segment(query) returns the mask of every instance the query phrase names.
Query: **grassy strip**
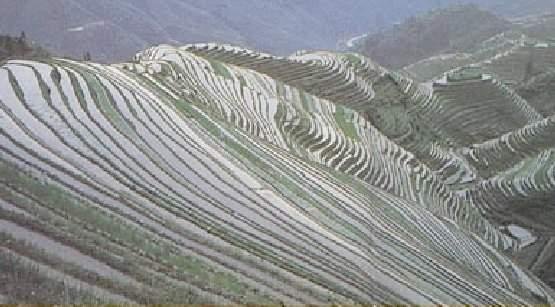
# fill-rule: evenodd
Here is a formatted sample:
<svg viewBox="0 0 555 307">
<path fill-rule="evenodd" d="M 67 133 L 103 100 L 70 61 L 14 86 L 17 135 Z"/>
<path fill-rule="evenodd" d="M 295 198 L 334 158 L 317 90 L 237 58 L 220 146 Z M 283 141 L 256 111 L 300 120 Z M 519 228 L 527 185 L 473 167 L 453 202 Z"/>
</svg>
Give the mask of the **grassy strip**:
<svg viewBox="0 0 555 307">
<path fill-rule="evenodd" d="M 67 246 L 71 246 L 79 251 L 104 263 L 141 283 L 141 286 L 130 284 L 123 281 L 117 281 L 112 279 L 84 269 L 79 265 L 65 262 L 61 259 L 42 250 L 35 248 L 24 241 L 15 240 L 8 234 L 0 233 L 0 237 L 7 247 L 38 262 L 44 263 L 58 270 L 76 278 L 123 295 L 128 298 L 142 304 L 159 303 L 205 303 L 188 289 L 170 284 L 165 279 L 154 276 L 144 268 L 156 268 L 156 263 L 146 262 L 138 256 L 115 245 L 110 245 L 105 238 L 88 234 L 76 225 L 69 225 L 54 217 L 41 216 L 48 221 L 43 223 L 28 219 L 21 215 L 0 209 L 0 214 L 8 220 L 34 232 L 42 234 Z M 57 229 L 61 229 L 65 232 L 60 234 Z M 72 236 L 68 233 L 76 234 Z M 117 255 L 118 251 L 121 256 Z"/>
<path fill-rule="evenodd" d="M 3 246 L 21 255 L 29 258 L 37 262 L 47 265 L 60 272 L 62 272 L 75 278 L 96 286 L 122 295 L 130 299 L 136 298 L 139 294 L 144 292 L 138 290 L 134 291 L 114 281 L 101 276 L 96 273 L 87 270 L 77 265 L 66 262 L 59 258 L 47 253 L 43 250 L 37 248 L 22 240 L 17 240 L 8 234 L 6 233 L 0 232 L 0 238 Z M 12 213 L 3 211 L 2 213 L 12 221 L 14 220 Z M 25 227 L 31 230 L 36 227 L 31 226 L 31 224 L 27 225 L 18 223 L 20 226 Z"/>
<path fill-rule="evenodd" d="M 337 104 L 336 109 L 334 114 L 335 120 L 341 130 L 346 136 L 352 140 L 358 141 L 359 137 L 357 131 L 353 122 L 354 114 L 349 110 Z"/>
<path fill-rule="evenodd" d="M 16 170 L 11 170 L 4 164 L 0 163 L 0 174 L 15 174 L 9 184 L 25 188 L 24 194 L 33 194 L 28 196 L 37 200 L 33 203 L 11 194 L 0 186 L 0 196 L 36 215 L 40 215 L 40 221 L 46 221 L 48 225 L 55 225 L 60 229 L 64 229 L 67 234 L 77 234 L 76 241 L 94 242 L 94 245 L 115 254 L 119 250 L 119 255 L 132 267 L 120 267 L 120 270 L 125 271 L 143 281 L 150 281 L 149 277 L 141 273 L 141 267 L 147 267 L 186 282 L 194 280 L 198 286 L 207 290 L 214 287 L 239 296 L 244 294 L 244 290 L 234 277 L 222 272 L 217 272 L 211 267 L 197 258 L 180 254 L 176 247 L 166 243 L 137 228 L 130 225 L 124 221 L 90 205 L 85 204 L 72 197 L 58 187 L 51 185 L 41 184 L 37 181 L 26 177 Z M 60 219 L 44 211 L 49 210 L 56 213 Z"/>
<path fill-rule="evenodd" d="M 225 66 L 225 65 L 218 61 L 209 59 L 208 61 L 209 61 L 214 72 L 219 76 L 232 80 L 234 78 L 233 77 L 229 71 Z"/>
<path fill-rule="evenodd" d="M 11 304 L 31 303 L 36 304 L 99 304 L 106 303 L 107 299 L 98 297 L 94 294 L 83 288 L 69 284 L 64 281 L 55 280 L 48 277 L 46 272 L 42 272 L 37 265 L 26 263 L 19 258 L 12 254 L 4 251 L 0 251 L 0 293 L 5 293 L 6 303 Z"/>
</svg>

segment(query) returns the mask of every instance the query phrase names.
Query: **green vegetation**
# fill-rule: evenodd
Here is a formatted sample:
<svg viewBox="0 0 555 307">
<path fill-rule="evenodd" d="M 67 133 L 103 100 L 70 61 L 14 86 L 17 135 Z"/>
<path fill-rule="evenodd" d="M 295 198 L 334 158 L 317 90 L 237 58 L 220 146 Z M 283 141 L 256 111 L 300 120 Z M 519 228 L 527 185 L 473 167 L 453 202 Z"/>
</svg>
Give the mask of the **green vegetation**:
<svg viewBox="0 0 555 307">
<path fill-rule="evenodd" d="M 233 77 L 229 71 L 229 70 L 221 63 L 217 61 L 212 60 L 208 61 L 210 62 L 212 69 L 216 74 L 217 75 L 227 79 L 233 80 Z"/>
<path fill-rule="evenodd" d="M 0 35 L 0 63 L 5 60 L 11 58 L 20 58 L 31 59 L 44 58 L 49 56 L 48 52 L 41 48 L 28 42 L 26 36 L 23 31 L 19 37 L 12 37 L 8 36 Z"/>
<path fill-rule="evenodd" d="M 357 55 L 352 53 L 346 53 L 344 55 L 347 60 L 348 61 L 354 66 L 360 65 L 362 62 L 361 58 Z"/>
<path fill-rule="evenodd" d="M 449 73 L 447 77 L 448 81 L 464 81 L 471 80 L 482 79 L 482 76 L 483 72 L 481 67 L 465 67 L 461 68 L 456 70 L 456 71 Z"/>
<path fill-rule="evenodd" d="M 352 111 L 341 106 L 337 106 L 335 113 L 335 119 L 340 128 L 345 134 L 348 137 L 353 140 L 360 140 L 355 126 L 353 122 L 354 118 L 354 115 Z"/>
<path fill-rule="evenodd" d="M 136 226 L 132 226 L 108 211 L 96 207 L 89 203 L 76 199 L 61 188 L 54 185 L 42 183 L 4 162 L 0 162 L 0 183 L 6 183 L 10 186 L 19 187 L 24 187 L 25 193 L 35 199 L 41 199 L 40 208 L 5 189 L 0 186 L 2 198 L 10 200 L 22 206 L 27 211 L 40 216 L 46 214 L 50 217 L 52 224 L 56 219 L 60 229 L 67 229 L 71 233 L 86 236 L 83 226 L 88 230 L 107 237 L 96 242 L 102 246 L 111 241 L 129 248 L 148 259 L 155 259 L 159 265 L 172 268 L 183 278 L 188 279 L 194 278 L 207 285 L 217 286 L 221 290 L 239 294 L 245 291 L 240 282 L 230 275 L 212 270 L 209 266 L 198 259 L 181 255 L 176 246 L 163 241 Z M 140 273 L 136 270 L 141 260 L 134 264 L 133 258 L 137 257 L 127 253 L 122 255 L 134 269 L 127 269 L 134 274 Z M 59 220 L 41 208 L 47 208 L 60 216 L 71 217 L 71 222 Z M 171 302 L 184 302 L 177 297 L 168 295 L 167 299 Z M 186 293 L 186 290 L 182 289 L 175 293 Z M 115 252 L 114 247 L 105 246 Z"/>
<path fill-rule="evenodd" d="M 24 262 L 22 259 L 4 250 L 0 250 L 0 293 L 5 294 L 6 298 L 5 304 L 19 304 L 23 303 L 30 304 L 102 304 L 110 302 L 106 298 L 101 298 L 87 290 L 79 287 L 75 285 L 69 284 L 62 280 L 58 280 L 48 277 L 48 273 L 41 271 L 38 265 Z"/>
</svg>

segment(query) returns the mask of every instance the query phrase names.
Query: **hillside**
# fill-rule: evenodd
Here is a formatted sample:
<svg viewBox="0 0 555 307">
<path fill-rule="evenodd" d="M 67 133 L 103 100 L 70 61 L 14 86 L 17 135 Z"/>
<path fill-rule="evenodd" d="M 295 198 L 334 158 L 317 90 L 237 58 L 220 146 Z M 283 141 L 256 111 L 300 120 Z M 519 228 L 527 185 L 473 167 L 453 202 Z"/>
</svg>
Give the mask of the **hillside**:
<svg viewBox="0 0 555 307">
<path fill-rule="evenodd" d="M 39 43 L 57 54 L 79 58 L 88 51 L 99 61 L 124 61 L 138 51 L 159 43 L 188 43 L 207 41 L 245 45 L 280 54 L 289 54 L 300 49 L 334 49 L 339 40 L 376 28 L 377 23 L 389 23 L 411 15 L 416 10 L 421 11 L 431 8 L 431 4 L 413 5 L 406 6 L 406 0 L 388 1 L 388 7 L 383 6 L 382 0 L 347 0 L 339 2 L 330 0 L 262 0 L 258 1 L 246 0 L 208 0 L 204 1 L 188 0 L 122 0 L 118 1 L 104 0 L 97 1 L 75 0 L 26 0 L 22 1 L 4 1 L 0 15 L 0 33 L 17 35 L 24 30 L 31 36 L 39 39 Z M 376 10 L 376 6 L 382 6 L 381 10 Z"/>
<path fill-rule="evenodd" d="M 517 92 L 539 111 L 543 116 L 550 116 L 555 114 L 555 100 L 552 98 L 555 97 L 555 71 L 551 71 L 532 77 L 523 83 L 518 85 Z M 555 69 L 555 65 L 550 68 Z"/>
<path fill-rule="evenodd" d="M 410 18 L 402 23 L 391 28 L 364 38 L 358 45 L 356 49 L 381 64 L 389 68 L 398 69 L 421 60 L 440 54 L 470 51 L 483 41 L 510 28 L 510 23 L 488 12 L 481 10 L 477 5 L 463 5 L 438 10 L 416 17 Z"/>
<path fill-rule="evenodd" d="M 324 52 L 300 53 L 286 59 L 227 45 L 197 44 L 179 48 L 163 45 L 139 52 L 133 61 L 110 66 L 64 59 L 11 60 L 0 67 L 0 261 L 4 274 L 0 275 L 0 297 L 8 302 L 73 303 L 128 302 L 145 303 L 314 303 L 523 304 L 554 304 L 555 293 L 548 285 L 550 274 L 534 274 L 552 263 L 533 261 L 550 253 L 553 214 L 549 201 L 555 192 L 553 165 L 553 117 L 546 118 L 503 85 L 489 80 L 452 80 L 441 94 L 432 94 L 410 79 L 383 68 L 361 55 Z M 476 98 L 493 95 L 498 98 L 475 105 L 461 103 L 458 89 L 472 86 Z M 492 120 L 472 123 L 478 113 Z M 455 117 L 445 112 L 457 106 Z"/>
<path fill-rule="evenodd" d="M 553 31 L 555 20 L 552 13 L 513 19 L 511 29 L 483 41 L 471 51 L 436 55 L 403 67 L 399 73 L 418 82 L 436 99 L 442 103 L 429 105 L 434 118 L 445 116 L 447 125 L 428 124 L 445 134 L 454 134 L 470 142 L 459 151 L 470 164 L 478 181 L 457 186 L 458 192 L 466 198 L 482 204 L 485 215 L 506 229 L 519 225 L 518 231 L 532 243 L 514 256 L 522 263 L 545 281 L 553 285 L 555 281 L 555 243 L 551 221 L 555 217 L 551 210 L 554 194 L 552 189 L 543 185 L 544 180 L 553 180 L 553 117 L 555 110 L 553 99 L 555 60 L 555 46 L 553 42 Z M 531 121 L 524 127 L 511 131 L 522 124 L 522 119 L 513 118 L 510 114 L 519 114 L 504 103 L 508 98 L 526 109 Z M 452 126 L 452 122 L 458 122 L 464 126 Z M 422 122 L 416 117 L 413 122 Z"/>
<path fill-rule="evenodd" d="M 446 74 L 461 67 L 480 67 L 483 73 L 491 75 L 496 79 L 515 89 L 532 90 L 536 81 L 542 83 L 544 79 L 548 79 L 555 68 L 555 48 L 553 32 L 555 28 L 555 14 L 543 14 L 514 19 L 510 29 L 482 41 L 471 50 L 464 52 L 438 54 L 400 68 L 401 73 L 419 82 L 429 82 L 440 79 Z M 535 105 L 540 109 L 544 106 Z"/>
</svg>

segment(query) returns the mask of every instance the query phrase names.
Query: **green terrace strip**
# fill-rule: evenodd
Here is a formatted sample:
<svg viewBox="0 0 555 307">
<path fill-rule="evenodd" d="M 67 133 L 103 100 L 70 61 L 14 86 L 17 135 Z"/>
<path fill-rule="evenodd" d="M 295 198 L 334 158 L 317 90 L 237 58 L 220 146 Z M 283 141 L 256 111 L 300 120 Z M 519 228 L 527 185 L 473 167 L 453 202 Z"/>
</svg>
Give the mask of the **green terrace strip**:
<svg viewBox="0 0 555 307">
<path fill-rule="evenodd" d="M 3 249 L 0 252 L 0 266 L 3 272 L 1 279 L 2 288 L 0 292 L 7 294 L 2 302 L 4 304 L 14 304 L 22 301 L 43 304 L 47 303 L 54 304 L 62 302 L 67 303 L 90 304 L 100 304 L 110 302 L 120 302 L 125 301 L 125 298 L 115 296 L 110 298 L 103 296 L 101 293 L 90 291 L 82 285 L 76 284 L 72 285 L 64 280 L 59 280 L 51 278 L 48 271 L 40 268 L 42 267 L 30 261 L 26 261 L 20 256 Z"/>
<path fill-rule="evenodd" d="M 286 59 L 226 45 L 200 44 L 180 48 L 164 45 L 140 52 L 132 62 L 108 65 L 62 59 L 6 61 L 0 68 L 0 266 L 12 264 L 1 277 L 15 286 L 0 285 L 0 292 L 9 302 L 106 303 L 173 304 L 353 304 L 357 303 L 430 304 L 554 304 L 555 292 L 514 260 L 530 245 L 503 228 L 495 211 L 503 204 L 518 214 L 517 201 L 530 197 L 540 203 L 542 194 L 554 192 L 552 145 L 543 137 L 550 125 L 511 90 L 491 80 L 463 80 L 478 89 L 476 103 L 490 102 L 492 107 L 482 109 L 460 100 L 460 88 L 453 84 L 436 94 L 428 92 L 413 80 L 383 68 L 360 55 L 325 52 L 301 53 Z M 505 126 L 495 126 L 483 136 L 467 122 L 478 112 L 489 114 L 504 107 L 515 120 Z M 510 155 L 506 148 L 522 151 L 522 157 L 506 165 L 491 161 L 495 153 Z M 521 138 L 538 139 L 545 147 L 529 149 Z M 507 182 L 518 183 L 519 193 L 508 193 Z M 461 115 L 453 118 L 445 112 L 452 106 Z M 549 224 L 540 229 L 548 243 Z M 34 291 L 43 281 L 50 286 Z"/>
</svg>

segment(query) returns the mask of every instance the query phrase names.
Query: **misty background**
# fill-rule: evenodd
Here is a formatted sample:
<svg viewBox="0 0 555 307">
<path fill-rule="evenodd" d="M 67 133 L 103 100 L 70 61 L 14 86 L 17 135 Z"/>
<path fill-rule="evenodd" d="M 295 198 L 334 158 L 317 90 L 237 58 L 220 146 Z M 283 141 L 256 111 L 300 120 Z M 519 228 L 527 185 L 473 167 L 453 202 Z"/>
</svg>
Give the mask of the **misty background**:
<svg viewBox="0 0 555 307">
<path fill-rule="evenodd" d="M 408 17 L 434 9 L 462 3 L 474 3 L 498 15 L 509 18 L 540 13 L 555 7 L 555 1 L 549 0 L 340 0 L 162 0 L 0 0 L 0 35 L 19 35 L 22 31 L 26 31 L 27 37 L 57 55 L 81 58 L 88 51 L 96 61 L 110 62 L 127 60 L 136 52 L 156 44 L 167 43 L 176 45 L 198 42 L 230 43 L 276 54 L 286 55 L 300 49 L 344 49 L 351 38 L 367 33 L 374 33 L 402 21 Z"/>
</svg>

